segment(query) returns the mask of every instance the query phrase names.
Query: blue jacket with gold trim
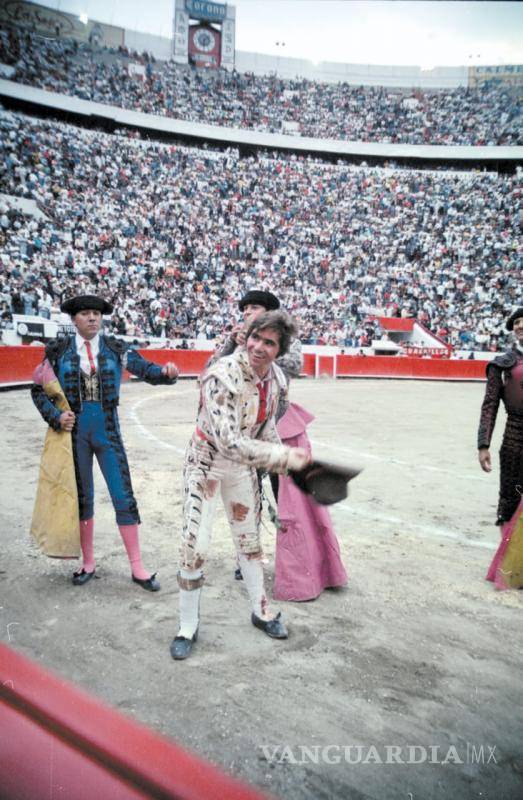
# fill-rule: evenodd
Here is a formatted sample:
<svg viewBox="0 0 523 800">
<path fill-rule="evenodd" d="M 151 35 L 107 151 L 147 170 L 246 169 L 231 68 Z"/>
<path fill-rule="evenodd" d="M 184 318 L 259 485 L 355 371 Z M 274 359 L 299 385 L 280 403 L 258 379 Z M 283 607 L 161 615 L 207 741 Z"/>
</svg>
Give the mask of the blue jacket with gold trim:
<svg viewBox="0 0 523 800">
<path fill-rule="evenodd" d="M 156 385 L 160 384 L 171 385 L 176 382 L 176 378 L 171 379 L 162 374 L 162 367 L 146 360 L 134 349 L 124 341 L 111 337 L 100 335 L 100 343 L 98 357 L 98 371 L 100 382 L 101 405 L 105 412 L 115 409 L 119 403 L 119 397 L 122 372 L 125 368 L 134 375 L 150 384 Z M 45 357 L 49 360 L 73 412 L 80 413 L 82 406 L 80 372 L 80 357 L 76 351 L 75 336 L 67 336 L 50 342 L 46 347 Z M 41 386 L 34 384 L 31 389 L 32 399 L 44 420 L 55 430 L 61 429 L 59 421 L 61 413 L 46 395 Z"/>
</svg>

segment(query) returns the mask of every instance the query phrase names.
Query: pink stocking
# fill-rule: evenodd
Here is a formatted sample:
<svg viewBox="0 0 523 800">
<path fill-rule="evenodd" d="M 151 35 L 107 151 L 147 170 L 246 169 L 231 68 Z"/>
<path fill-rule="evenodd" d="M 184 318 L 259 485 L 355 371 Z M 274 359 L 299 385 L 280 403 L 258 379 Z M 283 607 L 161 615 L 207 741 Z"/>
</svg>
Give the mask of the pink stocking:
<svg viewBox="0 0 523 800">
<path fill-rule="evenodd" d="M 83 561 L 83 570 L 86 572 L 92 572 L 95 570 L 94 547 L 93 541 L 94 539 L 94 518 L 80 521 L 80 539 Z"/>
<path fill-rule="evenodd" d="M 141 580 L 146 580 L 152 575 L 144 568 L 141 557 L 137 523 L 130 525 L 119 525 L 119 530 L 125 546 L 131 567 L 131 571 L 133 576 Z"/>
</svg>

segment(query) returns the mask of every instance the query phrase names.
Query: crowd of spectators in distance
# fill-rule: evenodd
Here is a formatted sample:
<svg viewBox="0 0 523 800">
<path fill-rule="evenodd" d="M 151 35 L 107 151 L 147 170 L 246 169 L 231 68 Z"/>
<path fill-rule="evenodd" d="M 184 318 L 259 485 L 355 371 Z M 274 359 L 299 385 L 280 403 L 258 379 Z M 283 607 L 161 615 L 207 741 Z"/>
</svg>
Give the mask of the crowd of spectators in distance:
<svg viewBox="0 0 523 800">
<path fill-rule="evenodd" d="M 304 79 L 284 80 L 274 75 L 258 76 L 222 70 L 203 70 L 158 60 L 146 53 L 140 55 L 124 50 L 98 49 L 66 39 L 45 39 L 29 32 L 6 28 L 0 31 L 0 62 L 15 68 L 11 80 L 101 103 L 187 121 L 251 130 L 311 137 L 364 142 L 445 145 L 523 145 L 523 117 L 520 93 L 515 89 L 495 86 L 424 91 L 417 89 L 410 91 L 373 86 L 358 86 L 345 83 L 323 83 Z M 142 74 L 136 74 L 129 66 L 141 64 Z"/>
<path fill-rule="evenodd" d="M 277 293 L 286 309 L 297 316 L 304 342 L 364 348 L 379 333 L 369 315 L 415 317 L 452 346 L 462 349 L 495 349 L 504 343 L 503 321 L 509 309 L 521 303 L 521 174 L 411 170 L 392 165 L 387 168 L 325 163 L 315 158 L 261 153 L 242 158 L 235 150 L 215 151 L 141 140 L 2 111 L 0 115 L 0 194 L 34 200 L 46 216 L 23 215 L 0 197 L 0 303 L 4 324 L 14 312 L 49 314 L 57 310 L 64 295 L 96 292 L 115 302 L 112 331 L 134 337 L 158 336 L 173 339 L 216 339 L 237 320 L 237 300 L 248 288 L 262 286 Z"/>
</svg>

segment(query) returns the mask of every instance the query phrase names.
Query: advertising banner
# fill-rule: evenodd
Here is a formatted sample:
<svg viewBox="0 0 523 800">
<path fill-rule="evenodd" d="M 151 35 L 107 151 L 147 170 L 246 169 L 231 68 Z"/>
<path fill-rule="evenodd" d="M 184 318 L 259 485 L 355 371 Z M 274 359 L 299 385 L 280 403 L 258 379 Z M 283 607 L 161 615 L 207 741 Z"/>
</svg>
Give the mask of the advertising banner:
<svg viewBox="0 0 523 800">
<path fill-rule="evenodd" d="M 222 36 L 221 59 L 221 66 L 229 70 L 233 70 L 235 61 L 235 19 L 226 19 L 222 25 Z"/>
<path fill-rule="evenodd" d="M 214 22 L 220 22 L 225 20 L 227 9 L 226 4 L 215 3 L 210 0 L 185 0 L 185 7 L 191 18 L 196 19 Z"/>
</svg>

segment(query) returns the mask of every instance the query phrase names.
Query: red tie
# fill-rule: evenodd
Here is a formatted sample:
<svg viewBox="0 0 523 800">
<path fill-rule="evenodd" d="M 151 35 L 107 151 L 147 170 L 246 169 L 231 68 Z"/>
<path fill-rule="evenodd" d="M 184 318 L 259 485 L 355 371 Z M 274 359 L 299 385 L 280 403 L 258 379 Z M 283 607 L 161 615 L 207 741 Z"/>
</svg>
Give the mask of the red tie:
<svg viewBox="0 0 523 800">
<path fill-rule="evenodd" d="M 263 381 L 265 382 L 260 381 L 257 385 L 259 396 L 259 406 L 257 418 L 256 423 L 260 424 L 264 422 L 266 418 L 267 406 L 267 395 L 268 381 Z"/>
<path fill-rule="evenodd" d="M 92 352 L 91 345 L 89 341 L 85 340 L 85 343 L 91 370 L 91 375 L 95 374 L 96 370 L 96 367 Z"/>
</svg>

